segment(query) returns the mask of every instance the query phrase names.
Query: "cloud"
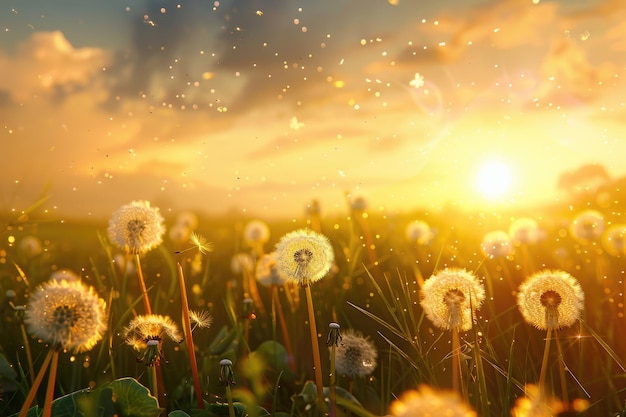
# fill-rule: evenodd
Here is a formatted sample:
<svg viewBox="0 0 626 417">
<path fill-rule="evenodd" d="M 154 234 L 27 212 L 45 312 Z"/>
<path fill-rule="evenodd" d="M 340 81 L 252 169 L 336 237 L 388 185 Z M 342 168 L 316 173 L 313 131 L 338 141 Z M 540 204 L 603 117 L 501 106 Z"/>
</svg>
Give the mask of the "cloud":
<svg viewBox="0 0 626 417">
<path fill-rule="evenodd" d="M 110 58 L 108 53 L 98 48 L 74 48 L 59 30 L 53 32 L 36 32 L 29 38 L 19 45 L 14 55 L 10 55 L 0 50 L 0 90 L 9 95 L 14 102 L 22 102 L 36 97 L 51 98 L 55 97 L 62 98 L 82 89 L 90 89 L 98 88 L 98 80 L 104 68 L 108 63 Z"/>
</svg>

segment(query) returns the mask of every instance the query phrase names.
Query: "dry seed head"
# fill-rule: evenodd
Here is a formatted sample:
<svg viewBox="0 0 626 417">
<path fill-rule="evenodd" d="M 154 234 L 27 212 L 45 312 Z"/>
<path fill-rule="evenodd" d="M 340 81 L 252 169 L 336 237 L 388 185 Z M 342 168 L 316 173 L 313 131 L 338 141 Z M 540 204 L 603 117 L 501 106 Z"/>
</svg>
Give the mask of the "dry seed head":
<svg viewBox="0 0 626 417">
<path fill-rule="evenodd" d="M 161 342 L 166 338 L 178 343 L 184 339 L 177 326 L 168 316 L 153 314 L 141 315 L 134 317 L 125 329 L 126 344 L 130 345 L 136 350 L 146 349 L 148 341 L 153 340 L 157 340 Z"/>
<path fill-rule="evenodd" d="M 270 236 L 270 230 L 268 225 L 264 222 L 260 220 L 252 220 L 245 225 L 243 233 L 244 239 L 248 245 L 253 246 L 257 244 L 261 244 L 265 243 L 269 240 Z"/>
<path fill-rule="evenodd" d="M 134 201 L 129 204 L 123 206 L 114 212 L 109 222 L 108 230 L 108 235 L 111 241 L 124 251 L 131 254 L 143 254 L 154 248 L 162 243 L 165 230 L 163 223 L 163 219 L 158 208 L 150 206 L 149 201 Z"/>
<path fill-rule="evenodd" d="M 426 245 L 430 243 L 434 236 L 434 235 L 430 227 L 427 222 L 416 220 L 407 225 L 405 229 L 405 236 L 406 240 L 410 243 L 414 243 L 418 245 Z"/>
<path fill-rule="evenodd" d="M 307 229 L 300 229 L 284 235 L 276 245 L 276 258 L 278 271 L 289 278 L 304 286 L 322 279 L 328 273 L 332 266 L 334 258 L 334 253 L 328 238 L 321 234 Z"/>
<path fill-rule="evenodd" d="M 486 234 L 483 239 L 481 244 L 481 248 L 484 254 L 490 258 L 505 258 L 513 253 L 513 245 L 508 233 L 501 231 L 494 231 Z"/>
<path fill-rule="evenodd" d="M 602 243 L 604 248 L 610 255 L 615 256 L 622 256 L 626 255 L 626 224 L 614 224 L 607 229 L 604 233 L 602 237 Z"/>
<path fill-rule="evenodd" d="M 375 370 L 377 363 L 377 350 L 374 344 L 366 337 L 361 334 L 350 329 L 341 335 L 340 343 L 335 347 L 335 360 L 336 372 L 341 375 L 345 375 L 351 378 L 358 377 L 364 377 L 371 374 Z"/>
<path fill-rule="evenodd" d="M 586 210 L 577 216 L 571 223 L 570 228 L 571 233 L 574 239 L 582 243 L 587 243 L 597 241 L 602 236 L 605 226 L 604 216 L 600 212 L 593 210 Z"/>
<path fill-rule="evenodd" d="M 279 286 L 283 285 L 287 282 L 287 278 L 278 271 L 276 259 L 276 252 L 271 252 L 273 253 L 263 255 L 258 261 L 256 267 L 255 275 L 258 282 L 265 286 L 275 285 Z"/>
<path fill-rule="evenodd" d="M 572 326 L 580 317 L 584 302 L 584 294 L 577 280 L 566 272 L 558 270 L 545 270 L 536 273 L 525 280 L 521 285 L 518 292 L 517 300 L 520 311 L 526 322 L 542 330 L 562 328 Z"/>
<path fill-rule="evenodd" d="M 515 244 L 533 244 L 539 241 L 541 233 L 538 224 L 534 219 L 526 217 L 521 217 L 512 222 L 509 228 L 509 235 Z"/>
<path fill-rule="evenodd" d="M 427 317 L 437 327 L 448 330 L 455 328 L 466 331 L 472 328 L 474 314 L 473 310 L 478 309 L 484 300 L 485 296 L 484 288 L 475 275 L 468 271 L 454 268 L 448 268 L 435 274 L 425 281 L 421 291 L 421 305 Z"/>
<path fill-rule="evenodd" d="M 35 289 L 31 296 L 26 309 L 24 320 L 28 333 L 54 346 L 77 353 L 91 350 L 102 337 L 106 329 L 106 321 L 105 302 L 97 295 L 92 287 L 87 287 L 79 281 L 51 280 Z"/>
</svg>

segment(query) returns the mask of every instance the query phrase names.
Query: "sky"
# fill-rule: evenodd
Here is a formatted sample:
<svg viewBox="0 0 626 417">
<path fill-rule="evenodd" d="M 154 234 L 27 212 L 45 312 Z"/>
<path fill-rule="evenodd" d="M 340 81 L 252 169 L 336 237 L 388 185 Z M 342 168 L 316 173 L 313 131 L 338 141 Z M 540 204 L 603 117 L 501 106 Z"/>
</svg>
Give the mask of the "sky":
<svg viewBox="0 0 626 417">
<path fill-rule="evenodd" d="M 326 213 L 345 211 L 351 199 L 363 197 L 371 209 L 385 211 L 436 210 L 447 205 L 463 208 L 531 206 L 562 198 L 557 186 L 560 175 L 590 164 L 602 165 L 612 179 L 626 175 L 626 108 L 626 1 L 617 0 L 443 0 L 435 2 L 399 0 L 341 0 L 99 1 L 4 0 L 0 5 L 0 211 L 23 209 L 45 194 L 48 208 L 66 217 L 107 217 L 118 207 L 133 200 L 148 200 L 165 211 L 194 210 L 205 214 L 238 213 L 266 218 L 300 216 L 315 198 Z"/>
</svg>

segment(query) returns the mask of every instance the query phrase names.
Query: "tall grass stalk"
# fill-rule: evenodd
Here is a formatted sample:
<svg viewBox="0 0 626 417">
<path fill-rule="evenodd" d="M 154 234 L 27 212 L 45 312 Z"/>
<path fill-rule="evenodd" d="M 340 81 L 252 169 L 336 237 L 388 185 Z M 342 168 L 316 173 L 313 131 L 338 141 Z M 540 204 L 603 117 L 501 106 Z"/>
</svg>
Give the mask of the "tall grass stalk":
<svg viewBox="0 0 626 417">
<path fill-rule="evenodd" d="M 180 288 L 182 309 L 183 328 L 188 354 L 192 375 L 197 404 L 199 409 L 204 409 L 204 402 L 202 396 L 202 389 L 200 383 L 196 359 L 192 332 L 186 288 L 183 270 L 181 264 L 177 262 L 178 279 Z"/>
</svg>

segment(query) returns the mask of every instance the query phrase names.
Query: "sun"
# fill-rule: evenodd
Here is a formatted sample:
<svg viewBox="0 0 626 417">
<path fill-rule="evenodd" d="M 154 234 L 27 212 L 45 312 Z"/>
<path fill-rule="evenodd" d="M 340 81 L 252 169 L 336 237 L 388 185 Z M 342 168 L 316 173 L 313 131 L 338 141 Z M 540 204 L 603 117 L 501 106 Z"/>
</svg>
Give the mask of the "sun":
<svg viewBox="0 0 626 417">
<path fill-rule="evenodd" d="M 490 161 L 483 165 L 480 169 L 476 177 L 475 184 L 477 191 L 483 196 L 492 200 L 503 196 L 510 190 L 511 184 L 511 170 L 507 165 L 499 161 Z"/>
</svg>

